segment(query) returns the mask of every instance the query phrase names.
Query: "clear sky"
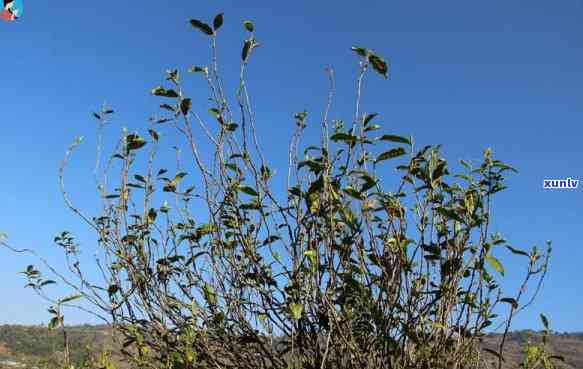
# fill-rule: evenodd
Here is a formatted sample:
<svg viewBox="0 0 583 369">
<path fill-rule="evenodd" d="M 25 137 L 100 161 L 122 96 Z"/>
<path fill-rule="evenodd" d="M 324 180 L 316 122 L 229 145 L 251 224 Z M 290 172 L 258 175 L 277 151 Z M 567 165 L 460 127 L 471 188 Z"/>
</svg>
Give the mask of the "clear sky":
<svg viewBox="0 0 583 369">
<path fill-rule="evenodd" d="M 58 165 L 67 146 L 80 134 L 88 138 L 71 163 L 69 186 L 73 197 L 80 205 L 95 209 L 99 202 L 91 184 L 95 122 L 91 115 L 105 100 L 116 109 L 116 118 L 107 135 L 113 138 L 122 126 L 144 130 L 148 117 L 157 112 L 159 101 L 148 92 L 163 81 L 165 69 L 207 63 L 207 40 L 187 24 L 190 18 L 212 19 L 217 12 L 225 11 L 225 24 L 221 30 L 220 45 L 226 79 L 236 76 L 243 36 L 242 20 L 253 19 L 262 47 L 255 52 L 249 72 L 249 88 L 254 95 L 261 140 L 270 159 L 279 164 L 284 162 L 288 140 L 293 128 L 293 113 L 304 109 L 320 117 L 328 89 L 324 68 L 330 64 L 336 71 L 338 91 L 335 115 L 349 121 L 353 108 L 356 59 L 349 47 L 356 45 L 368 46 L 391 61 L 391 78 L 388 82 L 371 74 L 365 83 L 364 110 L 381 112 L 384 126 L 391 133 L 413 135 L 419 145 L 442 143 L 448 159 L 479 159 L 484 149 L 491 146 L 496 156 L 521 170 L 495 204 L 495 226 L 514 246 L 527 248 L 553 239 L 554 253 L 548 278 L 536 304 L 517 318 L 515 328 L 539 328 L 538 314 L 545 311 L 558 331 L 583 331 L 583 235 L 583 185 L 572 191 L 549 191 L 542 188 L 544 178 L 583 178 L 581 139 L 583 135 L 583 1 L 570 0 L 410 1 L 393 0 L 357 2 L 298 0 L 285 2 L 249 1 L 44 1 L 28 1 L 21 20 L 0 23 L 1 56 L 0 61 L 0 230 L 9 234 L 12 244 L 34 248 L 57 264 L 60 258 L 51 238 L 64 228 L 78 234 L 84 246 L 91 247 L 95 237 L 64 206 L 58 188 Z M 25 279 L 18 274 L 33 258 L 16 257 L 0 249 L 0 323 L 38 323 L 47 321 L 46 304 L 22 287 Z M 191 91 L 203 97 L 193 108 L 206 110 L 203 84 L 191 82 Z M 70 313 L 69 323 L 93 321 L 81 313 Z M 508 269 L 521 266 L 515 259 L 499 254 Z M 507 285 L 515 287 L 520 270 L 509 273 Z"/>
</svg>

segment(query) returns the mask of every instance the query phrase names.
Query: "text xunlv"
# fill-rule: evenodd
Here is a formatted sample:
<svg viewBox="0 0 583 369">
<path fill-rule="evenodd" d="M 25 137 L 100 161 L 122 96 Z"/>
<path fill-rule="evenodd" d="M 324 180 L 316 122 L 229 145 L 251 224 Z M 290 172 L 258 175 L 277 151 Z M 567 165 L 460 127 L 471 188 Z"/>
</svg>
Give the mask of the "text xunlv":
<svg viewBox="0 0 583 369">
<path fill-rule="evenodd" d="M 543 182 L 543 188 L 546 189 L 577 189 L 580 180 L 576 180 L 569 177 L 570 178 L 564 179 L 545 179 Z"/>
</svg>

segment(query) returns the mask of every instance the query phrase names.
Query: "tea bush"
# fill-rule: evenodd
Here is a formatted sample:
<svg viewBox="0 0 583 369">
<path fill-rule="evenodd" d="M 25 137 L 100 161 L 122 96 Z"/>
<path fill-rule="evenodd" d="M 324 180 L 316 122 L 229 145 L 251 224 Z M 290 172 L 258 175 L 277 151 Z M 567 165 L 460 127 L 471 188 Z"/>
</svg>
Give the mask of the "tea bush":
<svg viewBox="0 0 583 369">
<path fill-rule="evenodd" d="M 210 65 L 191 67 L 188 71 L 209 89 L 208 111 L 198 112 L 187 92 L 180 70 L 168 70 L 165 86 L 154 87 L 152 94 L 161 98 L 162 118 L 153 118 L 143 133 L 124 130 L 115 151 L 102 161 L 101 134 L 114 109 L 106 106 L 95 114 L 99 129 L 97 180 L 104 211 L 92 217 L 70 201 L 64 185 L 67 163 L 78 142 L 68 149 L 59 175 L 66 204 L 93 230 L 98 240 L 97 266 L 103 280 L 90 280 L 78 257 L 79 248 L 72 234 L 64 232 L 54 239 L 66 255 L 67 265 L 76 278 L 65 280 L 77 291 L 75 296 L 55 302 L 53 325 L 63 324 L 60 307 L 81 296 L 93 307 L 91 311 L 109 322 L 123 335 L 123 349 L 128 359 L 140 368 L 378 368 L 438 369 L 486 367 L 484 356 L 502 366 L 504 339 L 497 350 L 481 351 L 478 341 L 490 329 L 500 323 L 507 334 L 514 316 L 533 300 L 525 295 L 527 282 L 544 278 L 551 248 L 524 251 L 510 246 L 502 236 L 491 232 L 492 204 L 497 193 L 506 189 L 505 176 L 516 171 L 486 150 L 480 163 L 461 162 L 460 171 L 454 171 L 437 146 L 417 147 L 411 137 L 382 132 L 379 115 L 365 112 L 362 107 L 362 81 L 371 72 L 387 79 L 390 67 L 380 55 L 366 47 L 352 47 L 358 66 L 354 118 L 332 119 L 335 90 L 333 70 L 329 69 L 330 89 L 322 118 L 311 118 L 305 111 L 294 114 L 295 128 L 289 147 L 289 162 L 285 188 L 261 148 L 257 131 L 262 129 L 254 112 L 245 74 L 259 45 L 254 24 L 246 20 L 236 101 L 229 101 L 220 73 L 217 43 L 224 18 L 219 13 L 211 24 L 191 19 L 194 30 L 210 40 Z M 498 256 L 505 251 L 514 254 L 528 266 L 521 289 L 514 294 L 503 293 L 498 281 L 506 271 Z M 158 154 L 175 146 L 187 150 L 189 162 L 178 155 L 175 169 L 157 164 Z M 31 287 L 40 292 L 48 282 L 32 265 L 27 271 Z M 306 125 L 315 123 L 321 131 L 319 141 L 303 143 Z M 381 169 L 395 165 L 399 173 L 390 179 L 380 176 Z"/>
</svg>

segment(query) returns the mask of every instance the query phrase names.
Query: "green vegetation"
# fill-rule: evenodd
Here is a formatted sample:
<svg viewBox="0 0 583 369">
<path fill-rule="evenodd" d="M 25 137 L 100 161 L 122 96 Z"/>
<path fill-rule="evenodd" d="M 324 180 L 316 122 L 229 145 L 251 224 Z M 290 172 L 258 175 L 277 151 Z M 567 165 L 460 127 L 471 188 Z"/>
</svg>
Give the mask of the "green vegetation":
<svg viewBox="0 0 583 369">
<path fill-rule="evenodd" d="M 0 327 L 0 361 L 13 361 L 27 364 L 31 366 L 46 366 L 57 367 L 63 360 L 64 337 L 62 329 L 56 330 L 50 330 L 42 326 L 27 326 L 5 325 Z M 111 349 L 113 342 L 111 336 L 111 330 L 106 327 L 84 325 L 82 326 L 67 327 L 67 332 L 69 339 L 70 360 L 72 365 L 79 368 L 92 361 L 97 354 Z"/>
<path fill-rule="evenodd" d="M 4 360 L 31 364 L 28 366 L 51 367 L 46 364 L 53 363 L 52 368 L 58 367 L 58 360 L 63 347 L 62 332 L 49 332 L 46 327 L 38 326 L 29 327 L 10 325 L 0 326 L 0 363 Z M 76 368 L 90 367 L 101 358 L 100 353 L 108 349 L 112 352 L 119 352 L 119 347 L 116 348 L 110 330 L 103 326 L 73 326 L 66 328 L 74 338 L 73 342 L 78 340 L 90 345 L 90 351 L 82 345 L 72 345 L 71 350 L 72 356 L 78 358 L 72 360 Z M 551 351 L 565 357 L 565 363 L 560 366 L 566 369 L 574 369 L 583 367 L 583 333 L 553 333 L 548 338 L 548 345 Z M 505 360 L 503 369 L 519 368 L 525 357 L 525 344 L 529 341 L 540 343 L 542 332 L 528 331 L 517 331 L 509 333 L 504 353 Z M 484 337 L 482 347 L 494 349 L 499 345 L 500 335 L 488 335 Z M 123 357 L 114 355 L 112 361 L 116 368 L 123 368 Z M 90 357 L 91 363 L 86 361 Z M 1 363 L 0 368 L 4 368 Z"/>
<path fill-rule="evenodd" d="M 81 298 L 123 338 L 120 349 L 126 362 L 138 368 L 167 369 L 220 368 L 345 368 L 438 369 L 505 367 L 504 349 L 514 316 L 533 301 L 525 286 L 540 284 L 546 274 L 551 247 L 520 250 L 490 229 L 492 204 L 499 192 L 506 189 L 505 176 L 517 170 L 497 159 L 489 148 L 478 163 L 451 164 L 441 155 L 440 146 L 417 147 L 413 139 L 398 132 L 382 132 L 380 115 L 363 111 L 363 80 L 370 72 L 388 79 L 389 65 L 371 48 L 353 47 L 358 67 L 354 116 L 345 120 L 334 116 L 334 74 L 329 69 L 330 93 L 322 118 L 312 118 L 306 111 L 294 114 L 295 130 L 290 143 L 287 178 L 279 177 L 259 145 L 257 125 L 245 73 L 259 44 L 254 23 L 244 22 L 239 82 L 234 103 L 230 102 L 219 72 L 217 41 L 225 18 L 219 13 L 210 24 L 194 19 L 189 23 L 211 43 L 210 65 L 190 67 L 191 76 L 208 89 L 210 103 L 199 113 L 189 95 L 181 71 L 168 70 L 165 85 L 152 88 L 152 94 L 162 99 L 160 107 L 165 115 L 152 120 L 142 132 L 123 131 L 115 151 L 103 159 L 98 145 L 97 187 L 103 201 L 102 212 L 91 216 L 71 202 L 64 187 L 68 160 L 81 141 L 77 140 L 67 151 L 61 170 L 61 187 L 67 206 L 93 230 L 98 240 L 97 256 L 102 280 L 88 280 L 87 268 L 79 259 L 79 247 L 73 235 L 66 231 L 54 238 L 66 256 L 74 295 L 51 300 L 53 339 L 38 345 L 41 356 L 63 345 L 64 367 L 81 366 L 84 340 L 58 335 L 64 324 L 63 308 Z M 506 270 L 499 257 L 503 253 L 514 255 L 527 268 L 519 291 L 502 291 L 499 282 Z M 555 359 L 546 353 L 546 346 L 532 344 L 527 349 L 524 368 L 553 367 Z M 44 287 L 53 283 L 32 265 L 25 271 L 30 287 L 44 297 Z M 504 331 L 494 348 L 481 346 L 487 330 L 500 324 Z M 176 147 L 189 154 L 188 161 L 178 154 L 176 163 L 159 163 L 160 152 L 174 152 Z M 101 135 L 114 110 L 106 106 L 94 115 Z M 23 342 L 7 337 L 7 346 L 34 355 L 35 349 Z M 302 142 L 309 125 L 317 128 L 320 137 L 314 142 Z M 387 168 L 399 170 L 389 177 Z"/>
</svg>

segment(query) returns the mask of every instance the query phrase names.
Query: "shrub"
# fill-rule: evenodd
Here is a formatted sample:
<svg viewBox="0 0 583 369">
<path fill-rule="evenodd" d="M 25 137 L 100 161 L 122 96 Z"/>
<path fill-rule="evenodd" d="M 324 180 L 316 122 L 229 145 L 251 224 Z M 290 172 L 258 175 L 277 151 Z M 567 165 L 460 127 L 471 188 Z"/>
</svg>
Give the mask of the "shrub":
<svg viewBox="0 0 583 369">
<path fill-rule="evenodd" d="M 394 134 L 380 134 L 379 115 L 362 112 L 362 81 L 370 71 L 388 78 L 389 69 L 384 59 L 369 48 L 353 47 L 359 65 L 354 118 L 347 124 L 331 118 L 334 95 L 334 73 L 328 69 L 331 87 L 323 118 L 315 119 L 321 132 L 320 141 L 303 146 L 303 134 L 309 122 L 308 112 L 297 112 L 290 145 L 286 187 L 278 188 L 280 181 L 261 149 L 245 73 L 258 46 L 252 21 L 243 23 L 248 36 L 243 42 L 239 84 L 234 105 L 229 102 L 219 72 L 217 39 L 224 15 L 217 14 L 212 25 L 193 19 L 191 25 L 211 41 L 211 64 L 188 69 L 207 84 L 210 100 L 208 114 L 196 112 L 177 69 L 167 72 L 167 85 L 154 88 L 151 93 L 161 98 L 166 117 L 151 120 L 147 135 L 124 131 L 97 184 L 103 200 L 103 213 L 91 217 L 71 202 L 64 187 L 65 168 L 77 141 L 67 152 L 61 168 L 62 190 L 66 204 L 98 235 L 98 265 L 103 281 L 89 280 L 77 256 L 79 248 L 71 234 L 65 231 L 54 240 L 61 246 L 76 280 L 68 280 L 100 316 L 112 323 L 124 336 L 124 352 L 140 368 L 477 368 L 483 365 L 482 355 L 493 355 L 501 368 L 504 339 L 497 350 L 479 351 L 479 338 L 494 324 L 501 324 L 508 333 L 513 316 L 533 300 L 525 298 L 526 281 L 544 278 L 550 249 L 525 251 L 513 247 L 490 229 L 492 203 L 496 194 L 505 189 L 505 175 L 516 171 L 486 150 L 481 163 L 461 162 L 460 170 L 455 172 L 436 146 L 416 147 L 412 138 Z M 506 272 L 497 256 L 505 250 L 523 259 L 528 267 L 522 288 L 512 296 L 503 293 L 497 280 Z M 177 156 L 176 170 L 157 166 L 158 153 L 174 146 L 187 149 L 193 165 Z M 27 271 L 32 287 L 40 291 L 46 280 L 33 268 Z M 113 110 L 105 106 L 96 116 L 101 133 Z M 380 169 L 394 164 L 399 171 L 396 177 L 380 178 Z M 97 167 L 99 173 L 101 148 L 99 144 Z M 55 316 L 58 324 L 61 314 L 57 308 Z M 110 175 L 119 166 L 120 175 Z M 506 310 L 504 318 L 495 314 Z"/>
</svg>

